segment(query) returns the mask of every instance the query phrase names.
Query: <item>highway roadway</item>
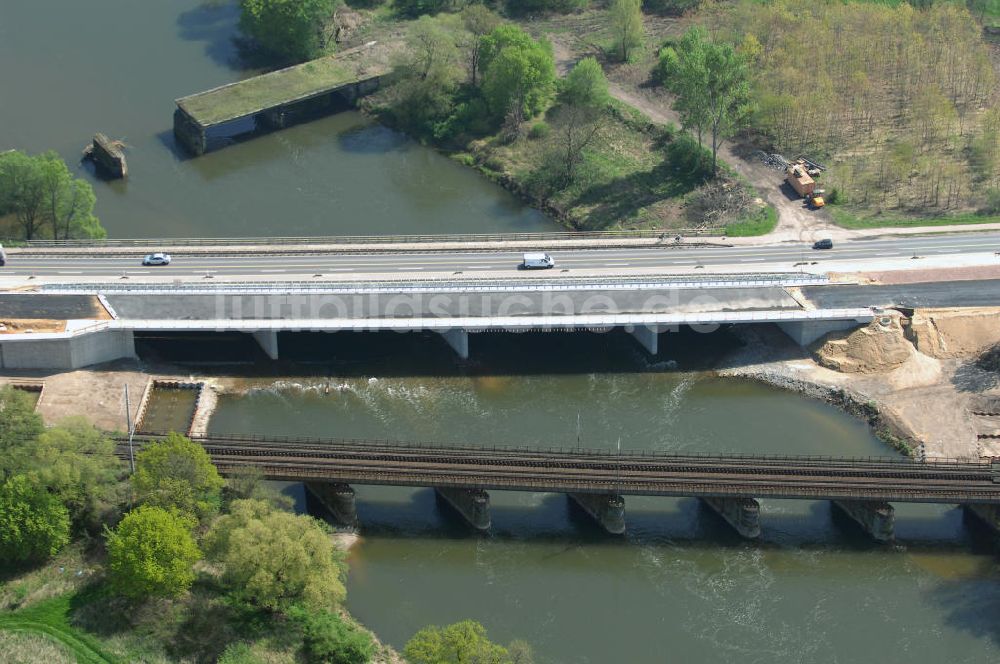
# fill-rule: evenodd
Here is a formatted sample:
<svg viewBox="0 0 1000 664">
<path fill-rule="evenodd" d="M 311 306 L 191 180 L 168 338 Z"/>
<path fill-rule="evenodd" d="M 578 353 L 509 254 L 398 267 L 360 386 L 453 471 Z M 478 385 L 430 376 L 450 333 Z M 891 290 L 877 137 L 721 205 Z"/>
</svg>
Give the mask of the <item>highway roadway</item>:
<svg viewBox="0 0 1000 664">
<path fill-rule="evenodd" d="M 183 249 L 164 248 L 172 253 L 173 261 L 169 266 L 145 267 L 141 265 L 142 256 L 100 255 L 85 257 L 9 253 L 6 267 L 0 268 L 0 277 L 46 276 L 69 281 L 74 277 L 93 278 L 149 275 L 161 278 L 202 276 L 206 273 L 221 276 L 251 276 L 258 279 L 286 279 L 295 276 L 410 273 L 515 273 L 520 262 L 520 254 L 515 252 L 468 252 L 288 255 L 261 253 L 224 256 L 184 253 Z M 1000 251 L 1000 232 L 953 235 L 912 236 L 838 242 L 831 250 L 813 250 L 809 244 L 787 244 L 768 246 L 670 246 L 636 249 L 579 249 L 550 252 L 556 260 L 555 274 L 578 271 L 629 272 L 688 269 L 703 266 L 708 269 L 726 266 L 744 272 L 762 268 L 790 270 L 806 264 L 814 271 L 828 265 L 834 270 L 837 262 L 864 261 L 876 270 L 878 263 L 894 259 L 956 257 Z"/>
</svg>

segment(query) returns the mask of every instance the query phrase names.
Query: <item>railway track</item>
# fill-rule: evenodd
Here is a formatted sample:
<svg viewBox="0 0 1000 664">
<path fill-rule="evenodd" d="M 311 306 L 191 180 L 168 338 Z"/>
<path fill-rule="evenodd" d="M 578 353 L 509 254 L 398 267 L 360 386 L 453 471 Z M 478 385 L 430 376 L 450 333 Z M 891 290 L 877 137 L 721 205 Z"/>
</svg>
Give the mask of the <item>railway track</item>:
<svg viewBox="0 0 1000 664">
<path fill-rule="evenodd" d="M 458 446 L 411 445 L 381 441 L 267 439 L 256 437 L 214 436 L 196 439 L 224 474 L 249 465 L 260 468 L 266 477 L 274 479 L 413 486 L 449 486 L 486 489 L 680 496 L 740 496 L 762 498 L 841 499 L 955 503 L 1000 503 L 1000 464 L 949 461 L 925 462 L 891 458 L 845 459 L 818 457 L 792 457 L 706 456 L 653 453 L 610 453 L 598 450 L 539 450 Z M 135 442 L 140 448 L 156 437 L 145 437 Z M 119 453 L 127 457 L 127 446 L 120 440 Z"/>
</svg>

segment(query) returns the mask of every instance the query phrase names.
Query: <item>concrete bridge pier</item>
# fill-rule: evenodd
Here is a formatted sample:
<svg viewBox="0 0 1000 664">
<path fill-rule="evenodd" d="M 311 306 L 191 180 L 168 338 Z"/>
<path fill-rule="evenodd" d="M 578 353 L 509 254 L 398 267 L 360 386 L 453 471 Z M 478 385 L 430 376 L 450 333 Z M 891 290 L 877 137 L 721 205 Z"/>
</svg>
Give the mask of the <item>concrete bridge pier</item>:
<svg viewBox="0 0 1000 664">
<path fill-rule="evenodd" d="M 613 493 L 609 494 L 569 493 L 568 496 L 603 527 L 608 533 L 617 535 L 624 533 L 626 528 L 624 511 L 625 503 L 623 496 Z"/>
<path fill-rule="evenodd" d="M 650 355 L 656 355 L 658 352 L 658 344 L 659 326 L 634 326 L 627 328 L 628 332 L 635 338 Z"/>
<path fill-rule="evenodd" d="M 759 514 L 760 510 L 759 502 L 753 498 L 745 497 L 716 497 L 706 496 L 701 497 L 701 501 L 719 515 L 728 523 L 743 537 L 749 539 L 756 539 L 760 537 L 761 531 Z"/>
<path fill-rule="evenodd" d="M 455 328 L 443 331 L 439 331 L 439 333 L 453 350 L 455 350 L 461 359 L 465 360 L 469 358 L 469 334 L 467 330 L 459 328 Z"/>
<path fill-rule="evenodd" d="M 205 129 L 192 119 L 189 115 L 179 108 L 174 110 L 174 136 L 184 149 L 195 156 L 199 156 L 205 153 L 207 149 L 207 139 Z"/>
<path fill-rule="evenodd" d="M 352 527 L 356 526 L 358 521 L 356 509 L 355 492 L 349 484 L 316 481 L 304 483 L 306 490 L 321 503 L 338 524 Z"/>
<path fill-rule="evenodd" d="M 273 360 L 277 360 L 279 356 L 278 341 L 277 330 L 259 330 L 252 333 L 254 338 L 268 357 Z"/>
<path fill-rule="evenodd" d="M 487 531 L 491 526 L 490 502 L 488 493 L 484 490 L 446 487 L 435 487 L 435 491 L 438 497 L 442 499 L 463 517 L 471 526 L 480 531 Z"/>
<path fill-rule="evenodd" d="M 894 508 L 890 504 L 883 501 L 848 500 L 833 500 L 833 504 L 845 514 L 857 523 L 874 539 L 879 542 L 888 542 L 894 540 Z"/>
</svg>

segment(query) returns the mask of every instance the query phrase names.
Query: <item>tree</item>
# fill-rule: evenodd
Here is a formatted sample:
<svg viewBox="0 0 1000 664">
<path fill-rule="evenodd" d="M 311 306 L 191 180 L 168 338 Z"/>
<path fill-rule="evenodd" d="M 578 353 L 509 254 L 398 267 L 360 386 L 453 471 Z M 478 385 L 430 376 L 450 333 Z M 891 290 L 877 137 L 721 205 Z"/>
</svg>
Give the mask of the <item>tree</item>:
<svg viewBox="0 0 1000 664">
<path fill-rule="evenodd" d="M 143 505 L 129 512 L 114 531 L 106 531 L 109 579 L 113 588 L 124 596 L 136 599 L 151 597 L 177 597 L 184 593 L 194 580 L 193 564 L 202 557 L 190 531 L 195 521 L 189 517 L 157 507 Z"/>
<path fill-rule="evenodd" d="M 477 86 L 480 67 L 480 43 L 482 38 L 501 24 L 501 18 L 493 11 L 484 5 L 480 4 L 472 4 L 461 11 L 461 19 L 466 33 L 463 37 L 462 47 L 466 54 L 469 79 L 473 86 Z"/>
<path fill-rule="evenodd" d="M 96 531 L 101 515 L 117 502 L 118 480 L 122 464 L 115 455 L 114 442 L 82 418 L 66 420 L 57 427 L 50 428 L 37 437 L 22 471 L 31 474 L 67 507 L 73 524 L 82 529 Z"/>
<path fill-rule="evenodd" d="M 289 616 L 296 621 L 303 634 L 303 640 L 308 662 L 328 662 L 338 664 L 364 664 L 370 661 L 375 649 L 370 635 L 354 626 L 346 623 L 339 615 L 328 610 L 311 611 L 298 607 L 293 607 L 289 612 Z"/>
<path fill-rule="evenodd" d="M 694 27 L 687 32 L 676 48 L 668 48 L 661 52 L 659 74 L 667 88 L 677 96 L 674 108 L 680 115 L 685 126 L 697 128 L 698 138 L 701 144 L 703 128 L 711 132 L 712 172 L 717 173 L 717 154 L 719 145 L 746 122 L 752 110 L 749 72 L 745 56 L 739 53 L 729 44 L 717 44 L 709 41 L 703 28 Z"/>
<path fill-rule="evenodd" d="M 551 44 L 545 40 L 537 41 L 517 26 L 501 25 L 481 39 L 479 60 L 483 73 L 483 95 L 495 118 L 500 119 L 511 113 L 516 121 L 543 111 L 550 101 L 554 91 L 556 78 L 554 60 Z"/>
<path fill-rule="evenodd" d="M 324 30 L 326 21 L 332 16 L 340 0 L 240 0 L 241 14 L 239 24 L 241 30 L 267 51 L 284 60 L 300 62 L 318 57 L 325 46 Z"/>
<path fill-rule="evenodd" d="M 512 660 L 507 649 L 488 640 L 485 628 L 479 623 L 471 620 L 467 620 L 444 627 L 430 626 L 420 630 L 409 640 L 404 648 L 404 655 L 410 664 L 510 664 Z"/>
<path fill-rule="evenodd" d="M 44 430 L 42 419 L 34 410 L 34 403 L 27 393 L 9 386 L 0 388 L 0 481 L 24 467 L 24 458 L 30 446 Z"/>
<path fill-rule="evenodd" d="M 107 235 L 92 211 L 96 200 L 92 187 L 84 180 L 73 177 L 63 160 L 53 150 L 33 157 L 18 151 L 11 151 L 0 155 L 0 214 L 13 214 L 22 231 L 24 239 L 31 240 L 41 235 L 45 227 L 50 227 L 53 239 L 66 239 L 74 237 L 102 238 Z"/>
<path fill-rule="evenodd" d="M 562 81 L 560 86 L 559 101 L 563 104 L 603 110 L 609 103 L 608 82 L 600 65 L 595 57 L 587 57 L 577 63 Z"/>
<path fill-rule="evenodd" d="M 53 239 L 69 239 L 73 237 L 104 238 L 106 233 L 93 213 L 96 197 L 90 184 L 81 179 L 73 178 L 64 161 L 53 153 L 46 153 L 41 163 L 41 174 L 44 196 L 43 213 L 52 229 Z"/>
<path fill-rule="evenodd" d="M 394 87 L 397 99 L 394 105 L 395 113 L 410 130 L 422 135 L 433 133 L 435 124 L 450 114 L 453 110 L 455 93 L 464 76 L 454 26 L 446 25 L 442 17 L 423 16 L 412 25 L 407 35 L 407 47 L 395 58 L 394 69 L 397 79 Z"/>
<path fill-rule="evenodd" d="M 642 0 L 613 0 L 610 9 L 610 19 L 614 40 L 614 48 L 622 62 L 627 62 L 635 50 L 642 47 L 644 40 L 644 34 L 642 8 Z"/>
<path fill-rule="evenodd" d="M 164 440 L 153 443 L 136 455 L 136 470 L 131 480 L 140 501 L 148 505 L 174 509 L 202 520 L 216 511 L 220 503 L 220 491 L 224 483 L 204 449 L 189 439 L 176 433 L 171 433 Z"/>
<path fill-rule="evenodd" d="M 336 549 L 322 523 L 310 517 L 276 510 L 262 500 L 242 500 L 233 502 L 230 513 L 219 518 L 206 537 L 206 548 L 211 558 L 222 565 L 224 582 L 238 599 L 275 612 L 299 603 L 309 609 L 328 608 L 343 600 L 346 595 L 343 579 L 345 568 L 343 553 Z"/>
<path fill-rule="evenodd" d="M 559 164 L 561 185 L 568 185 L 576 179 L 578 168 L 584 159 L 584 150 L 594 141 L 600 127 L 600 122 L 609 102 L 608 83 L 601 67 L 595 58 L 589 57 L 578 62 L 562 82 L 559 97 L 561 105 L 554 113 L 554 124 L 558 127 L 556 155 L 549 155 Z"/>
<path fill-rule="evenodd" d="M 0 486 L 0 561 L 8 563 L 16 562 L 39 561 L 57 553 L 69 540 L 70 521 L 67 509 L 39 483 L 24 475 L 14 475 Z"/>
</svg>

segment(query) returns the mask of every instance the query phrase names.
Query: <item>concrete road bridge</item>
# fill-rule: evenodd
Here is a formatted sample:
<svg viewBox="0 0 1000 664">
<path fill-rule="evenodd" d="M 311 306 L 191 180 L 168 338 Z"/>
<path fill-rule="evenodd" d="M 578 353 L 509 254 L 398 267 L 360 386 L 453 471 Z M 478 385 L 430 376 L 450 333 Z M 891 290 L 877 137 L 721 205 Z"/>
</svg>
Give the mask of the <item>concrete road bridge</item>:
<svg viewBox="0 0 1000 664">
<path fill-rule="evenodd" d="M 488 490 L 503 490 L 566 493 L 611 533 L 625 532 L 625 495 L 698 497 L 745 537 L 757 538 L 761 531 L 758 498 L 829 500 L 880 542 L 893 539 L 894 513 L 891 502 L 960 504 L 996 528 L 1000 511 L 1000 462 L 921 461 L 899 458 L 845 458 L 788 456 L 692 455 L 610 450 L 497 448 L 333 439 L 329 440 L 214 435 L 196 438 L 224 476 L 248 467 L 257 468 L 267 479 L 303 482 L 337 520 L 349 525 L 357 521 L 353 484 L 431 487 L 476 529 L 487 530 L 491 525 Z M 138 438 L 134 443 L 138 450 L 156 440 L 156 436 Z M 117 452 L 126 459 L 130 453 L 128 442 L 121 440 Z"/>
<path fill-rule="evenodd" d="M 65 311 L 66 329 L 53 332 L 10 333 L 0 336 L 0 368 L 72 368 L 134 355 L 135 333 L 192 332 L 244 332 L 252 335 L 271 359 L 280 357 L 279 333 L 297 331 L 436 331 L 464 360 L 470 356 L 470 338 L 483 331 L 556 331 L 626 329 L 652 356 L 658 353 L 660 333 L 683 325 L 710 330 L 721 325 L 775 323 L 797 342 L 805 345 L 831 331 L 846 329 L 871 321 L 879 314 L 869 306 L 814 307 L 795 293 L 796 288 L 829 286 L 826 278 L 794 273 L 786 274 L 689 277 L 521 279 L 467 280 L 456 277 L 447 280 L 326 284 L 294 283 L 203 286 L 191 284 L 113 284 L 46 287 L 37 292 L 0 294 L 0 310 L 7 317 L 27 319 L 58 319 Z M 103 319 L 78 315 L 87 310 L 104 311 Z"/>
</svg>

